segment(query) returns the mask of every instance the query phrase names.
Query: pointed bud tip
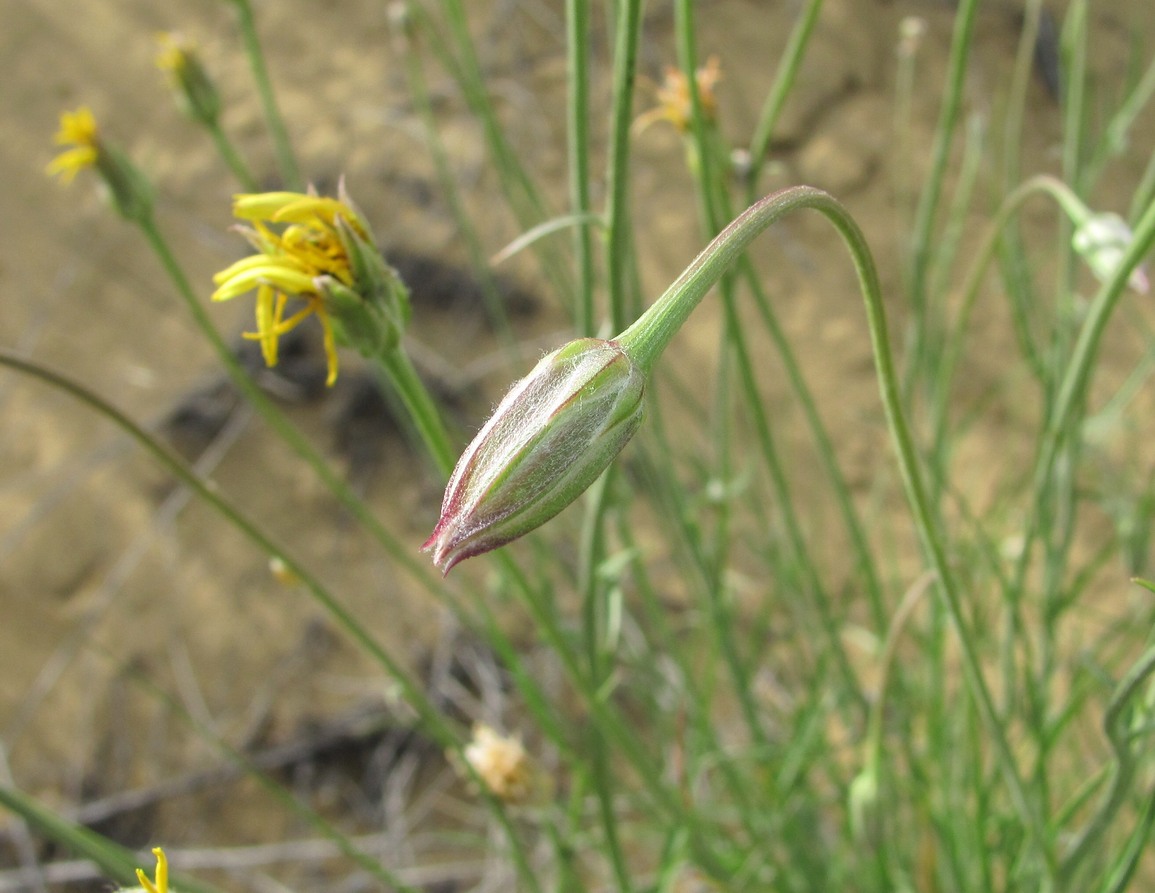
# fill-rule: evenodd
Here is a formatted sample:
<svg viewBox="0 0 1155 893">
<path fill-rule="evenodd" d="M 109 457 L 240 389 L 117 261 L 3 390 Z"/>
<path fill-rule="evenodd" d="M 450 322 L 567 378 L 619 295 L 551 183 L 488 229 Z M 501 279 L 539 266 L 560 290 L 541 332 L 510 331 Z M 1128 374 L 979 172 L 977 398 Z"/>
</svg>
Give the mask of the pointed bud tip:
<svg viewBox="0 0 1155 893">
<path fill-rule="evenodd" d="M 437 528 L 421 547 L 420 552 L 432 552 L 432 562 L 442 573 L 443 579 L 459 563 L 465 559 L 489 550 L 485 549 L 471 551 L 467 549 L 462 549 L 454 551 L 448 543 L 442 541 Z"/>
</svg>

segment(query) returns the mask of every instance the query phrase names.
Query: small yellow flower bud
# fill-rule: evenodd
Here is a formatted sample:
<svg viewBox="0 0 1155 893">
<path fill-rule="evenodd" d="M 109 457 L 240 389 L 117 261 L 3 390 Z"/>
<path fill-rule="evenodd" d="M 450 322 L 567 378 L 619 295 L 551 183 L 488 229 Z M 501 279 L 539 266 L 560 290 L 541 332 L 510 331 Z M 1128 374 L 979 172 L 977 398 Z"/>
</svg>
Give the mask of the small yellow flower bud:
<svg viewBox="0 0 1155 893">
<path fill-rule="evenodd" d="M 162 49 L 157 58 L 157 65 L 164 73 L 182 110 L 191 118 L 211 127 L 217 124 L 221 109 L 220 95 L 202 63 L 194 44 L 177 33 L 162 33 L 157 36 Z"/>
</svg>

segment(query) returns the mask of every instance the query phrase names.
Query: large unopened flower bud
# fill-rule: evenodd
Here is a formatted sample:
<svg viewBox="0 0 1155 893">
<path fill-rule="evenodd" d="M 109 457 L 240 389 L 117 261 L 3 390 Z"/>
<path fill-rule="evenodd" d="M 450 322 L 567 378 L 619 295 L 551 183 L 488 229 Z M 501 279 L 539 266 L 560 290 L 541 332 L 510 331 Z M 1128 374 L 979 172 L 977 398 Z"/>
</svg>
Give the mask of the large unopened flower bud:
<svg viewBox="0 0 1155 893">
<path fill-rule="evenodd" d="M 461 457 L 446 488 L 440 520 L 422 549 L 433 551 L 434 563 L 446 573 L 459 561 L 504 545 L 546 522 L 575 500 L 607 467 L 637 429 L 643 416 L 644 373 L 615 341 L 580 338 L 545 356 L 527 376 L 515 384 Z"/>
</svg>

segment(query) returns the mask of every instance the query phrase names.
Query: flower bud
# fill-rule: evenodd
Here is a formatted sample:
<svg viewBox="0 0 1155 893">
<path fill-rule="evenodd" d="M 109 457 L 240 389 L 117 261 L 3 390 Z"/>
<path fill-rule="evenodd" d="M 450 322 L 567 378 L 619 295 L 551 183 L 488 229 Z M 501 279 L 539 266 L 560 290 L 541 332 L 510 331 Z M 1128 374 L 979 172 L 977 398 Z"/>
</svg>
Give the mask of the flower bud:
<svg viewBox="0 0 1155 893">
<path fill-rule="evenodd" d="M 515 384 L 459 460 L 445 492 L 440 520 L 422 550 L 432 550 L 434 563 L 446 573 L 458 562 L 506 544 L 553 518 L 574 500 L 604 471 L 637 429 L 642 418 L 645 375 L 616 342 L 588 338 L 574 341 L 545 356 L 527 376 Z"/>
<path fill-rule="evenodd" d="M 214 128 L 219 120 L 222 105 L 219 93 L 202 62 L 194 44 L 177 33 L 163 33 L 158 35 L 161 51 L 157 59 L 157 65 L 165 75 L 183 112 L 194 120 Z"/>
<path fill-rule="evenodd" d="M 1134 236 L 1127 224 L 1119 215 L 1109 212 L 1091 213 L 1077 225 L 1072 241 L 1073 249 L 1082 256 L 1096 277 L 1102 282 L 1111 280 Z M 1140 265 L 1131 272 L 1128 283 L 1137 293 L 1147 293 L 1148 282 L 1145 270 Z"/>
</svg>

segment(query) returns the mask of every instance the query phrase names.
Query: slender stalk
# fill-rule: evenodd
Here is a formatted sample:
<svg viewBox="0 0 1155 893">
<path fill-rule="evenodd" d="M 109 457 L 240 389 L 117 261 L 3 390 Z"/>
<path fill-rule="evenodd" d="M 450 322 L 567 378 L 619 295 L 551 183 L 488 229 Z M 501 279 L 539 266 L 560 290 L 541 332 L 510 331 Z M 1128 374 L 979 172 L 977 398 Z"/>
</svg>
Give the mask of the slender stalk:
<svg viewBox="0 0 1155 893">
<path fill-rule="evenodd" d="M 925 291 L 926 279 L 930 261 L 933 225 L 940 198 L 954 133 L 960 112 L 970 45 L 979 4 L 978 0 L 962 0 L 957 11 L 952 39 L 947 87 L 940 113 L 931 155 L 931 164 L 926 183 L 917 208 L 913 235 L 910 295 L 917 316 L 916 325 L 920 324 L 927 298 Z"/>
<path fill-rule="evenodd" d="M 610 145 L 607 174 L 608 199 L 606 213 L 608 239 L 606 261 L 611 329 L 618 332 L 625 326 L 628 312 L 625 302 L 628 256 L 631 250 L 628 202 L 628 176 L 629 142 L 638 45 L 640 33 L 641 0 L 620 0 L 615 34 Z"/>
<path fill-rule="evenodd" d="M 272 139 L 279 170 L 286 189 L 293 191 L 301 191 L 303 183 L 283 118 L 279 111 L 257 32 L 250 0 L 228 0 L 236 11 L 240 33 L 257 89 L 265 120 Z"/>
<path fill-rule="evenodd" d="M 663 783 L 660 766 L 652 753 L 614 707 L 607 691 L 596 685 L 582 669 L 549 605 L 547 594 L 536 590 L 506 551 L 498 550 L 491 554 L 529 610 L 537 631 L 558 656 L 568 677 L 578 690 L 591 716 L 591 721 L 626 758 L 650 795 L 652 807 L 668 827 L 686 829 L 690 836 L 697 864 L 714 878 L 724 881 L 729 875 L 726 866 L 715 851 L 703 826 L 703 818 L 692 806 L 676 795 Z"/>
<path fill-rule="evenodd" d="M 854 503 L 850 488 L 838 462 L 833 443 L 820 415 L 814 396 L 807 384 L 797 357 L 749 258 L 742 258 L 740 262 L 744 276 L 754 298 L 758 311 L 782 362 L 789 384 L 800 404 L 817 447 L 819 457 L 833 488 L 856 558 L 855 570 L 864 577 L 864 585 L 876 626 L 881 629 L 885 622 L 882 585 L 864 526 Z"/>
<path fill-rule="evenodd" d="M 912 324 L 908 331 L 908 345 L 904 391 L 909 394 L 911 383 L 918 377 L 941 334 L 938 330 L 942 323 L 933 316 L 937 308 L 931 306 L 932 295 L 928 289 L 928 279 L 936 250 L 934 230 L 952 144 L 961 111 L 963 90 L 979 0 L 961 0 L 956 13 L 951 48 L 947 84 L 936 128 L 929 171 L 918 202 L 911 236 L 909 274 L 907 289 L 912 311 Z"/>
<path fill-rule="evenodd" d="M 567 130 L 570 209 L 574 216 L 588 215 L 590 211 L 589 106 L 589 0 L 566 0 L 567 54 L 567 104 L 568 126 Z M 593 336 L 595 332 L 593 241 L 589 227 L 583 225 L 574 229 L 573 242 L 578 278 L 574 317 L 577 335 Z"/>
<path fill-rule="evenodd" d="M 793 88 L 814 28 L 821 10 L 823 0 L 808 0 L 807 5 L 798 16 L 779 61 L 772 87 L 765 100 L 750 142 L 750 157 L 751 169 L 746 195 L 747 204 L 752 204 L 756 197 L 758 178 L 768 158 L 770 142 L 782 110 Z"/>
<path fill-rule="evenodd" d="M 204 124 L 209 132 L 220 155 L 235 177 L 244 191 L 255 192 L 259 189 L 257 182 L 246 163 L 235 146 L 225 133 L 218 121 Z"/>
<path fill-rule="evenodd" d="M 649 370 L 697 304 L 756 236 L 787 213 L 806 208 L 819 211 L 837 228 L 853 258 L 864 300 L 879 386 L 890 432 L 919 536 L 938 579 L 939 588 L 958 635 L 966 681 L 993 744 L 1013 802 L 1046 866 L 1053 867 L 1044 825 L 1027 793 L 1003 726 L 982 673 L 975 644 L 964 618 L 961 590 L 947 556 L 945 538 L 929 502 L 919 464 L 917 451 L 902 407 L 897 376 L 890 347 L 880 283 L 870 250 L 860 229 L 845 209 L 826 192 L 801 185 L 767 196 L 741 214 L 693 262 L 666 292 L 616 340 L 643 370 Z"/>
<path fill-rule="evenodd" d="M 391 349 L 375 358 L 395 386 L 400 397 L 423 442 L 441 475 L 447 478 L 453 470 L 456 454 L 453 440 L 445 426 L 440 411 L 416 371 L 407 353 L 402 349 Z"/>
<path fill-rule="evenodd" d="M 732 360 L 738 366 L 745 391 L 754 412 L 764 456 L 781 505 L 791 541 L 801 566 L 813 570 L 786 480 L 755 385 L 752 364 L 736 313 L 734 277 L 728 274 L 721 278 L 719 286 L 725 311 L 725 327 L 719 335 L 720 343 L 713 410 L 717 415 L 710 427 L 714 433 L 715 479 L 725 482 L 731 479 L 732 459 L 729 392 Z M 697 77 L 697 55 L 692 0 L 676 0 L 674 7 L 678 59 L 690 101 L 690 130 L 685 141 L 688 166 L 695 177 L 701 222 L 707 238 L 713 238 L 720 229 L 725 188 L 716 175 L 719 165 L 717 128 L 705 117 Z M 725 604 L 725 573 L 731 537 L 729 500 L 724 500 L 718 507 L 707 569 L 706 596 L 711 624 L 732 682 L 747 729 L 753 741 L 764 747 L 768 740 L 746 668 L 738 650 L 731 616 Z M 824 593 L 815 573 L 808 576 L 820 606 L 825 604 Z"/>
<path fill-rule="evenodd" d="M 1068 8 L 1063 30 L 1063 108 L 1062 173 L 1065 180 L 1081 192 L 1083 184 L 1079 180 L 1084 169 L 1083 158 L 1087 88 L 1087 20 L 1088 10 L 1086 0 L 1074 0 Z"/>
<path fill-rule="evenodd" d="M 865 574 L 868 594 L 877 621 L 882 623 L 881 589 L 864 533 L 825 430 L 790 345 L 775 316 L 752 264 L 745 257 L 740 268 L 780 355 L 792 387 L 801 404 L 834 490 L 861 568 Z M 692 5 L 686 0 L 676 3 L 679 54 L 691 101 L 693 146 L 703 214 L 711 238 L 716 235 L 722 221 L 733 217 L 727 184 L 717 173 L 721 166 L 716 128 L 705 121 L 694 71 L 696 57 Z M 777 465 L 769 427 L 755 381 L 751 359 L 733 303 L 732 288 L 723 277 L 721 287 L 726 314 L 728 341 L 733 343 L 746 396 L 772 476 Z M 767 142 L 781 106 L 793 84 L 821 6 L 821 0 L 811 0 L 795 25 L 759 126 L 764 128 Z M 857 689 L 831 614 L 824 588 L 805 549 L 784 476 L 780 478 L 779 495 L 794 545 L 808 574 L 822 613 L 823 623 L 850 691 Z"/>
</svg>

